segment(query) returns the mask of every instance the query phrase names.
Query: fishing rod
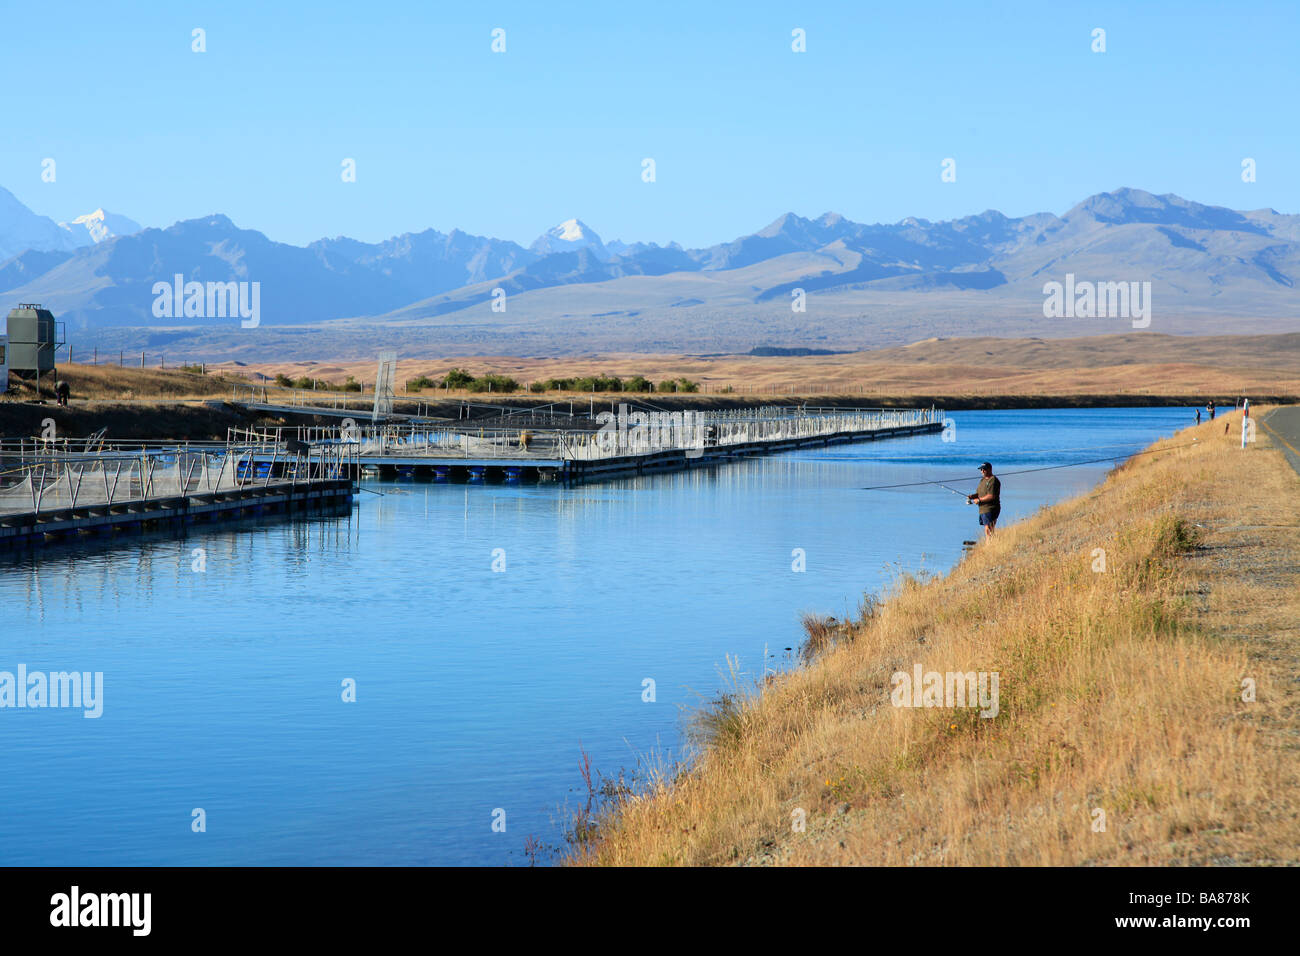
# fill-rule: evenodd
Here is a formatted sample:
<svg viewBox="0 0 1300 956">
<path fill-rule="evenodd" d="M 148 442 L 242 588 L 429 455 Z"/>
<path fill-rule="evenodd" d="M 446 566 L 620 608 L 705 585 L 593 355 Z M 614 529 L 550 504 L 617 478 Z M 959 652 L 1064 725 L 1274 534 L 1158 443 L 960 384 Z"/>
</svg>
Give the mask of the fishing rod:
<svg viewBox="0 0 1300 956">
<path fill-rule="evenodd" d="M 1124 442 L 1098 445 L 1060 448 L 1025 449 L 1016 449 L 1017 455 L 1051 454 L 1078 451 L 1088 451 L 1122 447 L 1127 448 L 1135 446 L 1136 442 Z M 842 456 L 819 455 L 817 460 L 841 460 L 857 462 L 888 462 L 892 463 L 917 460 L 897 455 L 888 455 L 871 457 L 846 455 Z"/>
<path fill-rule="evenodd" d="M 965 498 L 969 501 L 969 495 L 965 493 L 944 484 L 938 482 L 934 482 L 940 487 Z"/>
<path fill-rule="evenodd" d="M 1191 446 L 1200 442 L 1197 438 L 1192 441 L 1164 448 L 1140 451 L 1127 455 L 1099 458 L 1057 465 L 1003 472 L 1001 476 L 1008 476 L 1040 472 L 1097 463 L 1126 460 L 1140 455 L 1161 453 Z M 867 486 L 859 490 L 883 490 L 930 485 L 937 485 L 955 493 L 962 494 L 936 480 L 930 480 L 878 486 Z"/>
</svg>

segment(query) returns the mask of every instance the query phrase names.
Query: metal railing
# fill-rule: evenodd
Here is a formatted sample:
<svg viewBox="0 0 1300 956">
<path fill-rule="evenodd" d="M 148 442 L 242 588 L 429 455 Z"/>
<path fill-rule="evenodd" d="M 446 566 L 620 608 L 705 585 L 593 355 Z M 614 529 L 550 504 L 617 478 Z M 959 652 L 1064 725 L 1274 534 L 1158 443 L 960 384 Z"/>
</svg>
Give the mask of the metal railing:
<svg viewBox="0 0 1300 956">
<path fill-rule="evenodd" d="M 108 441 L 101 434 L 88 438 L 26 438 L 0 439 L 0 463 L 10 464 L 43 461 L 53 457 L 70 458 L 129 457 L 133 455 L 189 451 L 222 451 L 229 445 L 226 441 L 184 441 L 152 439 Z"/>
<path fill-rule="evenodd" d="M 359 391 L 336 391 L 305 389 L 284 386 L 255 384 L 233 384 L 232 389 L 232 401 L 237 403 L 267 405 L 280 407 L 327 408 L 342 410 L 373 411 L 374 401 L 373 391 L 369 396 Z"/>
<path fill-rule="evenodd" d="M 524 428 L 454 428 L 438 426 L 389 425 L 344 427 L 319 426 L 283 427 L 268 429 L 229 429 L 230 441 L 246 445 L 262 455 L 273 453 L 294 441 L 308 442 L 315 448 L 351 448 L 362 462 L 368 457 L 495 458 L 519 457 L 560 458 L 560 432 L 553 430 L 532 430 Z M 573 432 L 585 435 L 592 432 Z"/>
<path fill-rule="evenodd" d="M 679 450 L 690 452 L 752 444 L 774 444 L 841 435 L 853 435 L 896 428 L 928 426 L 943 420 L 942 409 L 820 409 L 813 411 L 800 407 L 769 408 L 671 413 L 633 413 L 610 415 L 600 433 L 565 434 L 566 457 L 587 460 Z"/>
<path fill-rule="evenodd" d="M 215 443 L 213 448 L 153 449 L 128 455 L 115 451 L 99 456 L 49 454 L 5 467 L 0 473 L 0 516 L 154 502 L 183 497 L 241 491 L 251 488 L 285 485 L 292 487 L 311 482 L 349 478 L 356 474 L 357 459 L 355 447 L 343 445 L 305 449 L 294 454 L 278 448 L 269 462 L 256 456 L 257 448 Z"/>
<path fill-rule="evenodd" d="M 942 409 L 826 408 L 809 409 L 800 405 L 751 409 L 666 412 L 619 411 L 598 413 L 595 429 L 558 429 L 514 427 L 474 427 L 466 423 L 406 423 L 382 425 L 298 426 L 263 429 L 230 429 L 227 440 L 251 446 L 264 454 L 286 446 L 289 441 L 307 442 L 318 447 L 342 446 L 355 448 L 360 459 L 381 457 L 478 458 L 531 458 L 587 460 L 671 451 L 690 451 L 755 443 L 773 443 L 937 424 L 945 419 Z"/>
</svg>

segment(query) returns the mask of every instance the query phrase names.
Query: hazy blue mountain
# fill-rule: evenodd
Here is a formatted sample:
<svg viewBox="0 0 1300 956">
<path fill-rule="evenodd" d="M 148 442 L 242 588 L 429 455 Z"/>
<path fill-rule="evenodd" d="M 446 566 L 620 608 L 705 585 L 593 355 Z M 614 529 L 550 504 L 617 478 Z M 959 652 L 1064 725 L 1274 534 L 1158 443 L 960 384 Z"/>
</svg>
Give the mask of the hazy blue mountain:
<svg viewBox="0 0 1300 956">
<path fill-rule="evenodd" d="M 366 276 L 386 278 L 393 289 L 392 294 L 407 302 L 507 274 L 537 260 L 539 256 L 512 242 L 473 236 L 459 230 L 444 234 L 431 229 L 417 234 L 406 234 L 372 245 L 345 238 L 319 240 L 309 246 L 333 272 L 353 275 L 366 282 Z"/>
<path fill-rule="evenodd" d="M 1124 188 L 1112 192 L 1094 195 L 1075 206 L 1063 218 L 1068 221 L 1090 220 L 1104 224 L 1121 225 L 1144 223 L 1207 230 L 1225 230 L 1266 233 L 1264 228 L 1252 222 L 1244 214 L 1222 207 L 1207 206 L 1172 195 L 1157 196 L 1140 190 Z"/>
<path fill-rule="evenodd" d="M 18 288 L 43 275 L 73 257 L 73 251 L 42 251 L 29 249 L 0 264 L 0 290 L 4 290 Z"/>
<path fill-rule="evenodd" d="M 316 321 L 346 313 L 397 307 L 403 295 L 390 282 L 374 281 L 375 273 L 359 269 L 354 275 L 332 270 L 315 250 L 273 242 L 257 231 L 238 229 L 226 216 L 216 215 L 182 222 L 166 229 L 148 229 L 131 236 L 117 237 L 80 250 L 44 274 L 3 296 L 0 307 L 12 300 L 41 302 L 66 322 L 69 330 L 100 326 L 201 325 L 230 320 L 201 319 L 161 320 L 152 315 L 154 283 L 182 275 L 185 281 L 260 281 L 262 322 L 280 324 Z"/>
<path fill-rule="evenodd" d="M 661 247 L 656 243 L 636 242 L 629 244 L 616 239 L 605 243 L 606 251 L 615 256 L 628 256 L 661 249 L 661 248 L 679 252 L 683 249 L 677 242 L 670 242 L 666 247 Z"/>
<path fill-rule="evenodd" d="M 889 224 L 862 224 L 830 211 L 812 220 L 788 212 L 755 233 L 702 249 L 602 241 L 592 228 L 574 218 L 550 230 L 526 249 L 514 242 L 432 229 L 370 244 L 339 236 L 299 247 L 278 243 L 216 215 L 69 249 L 67 232 L 0 192 L 0 237 L 26 246 L 0 262 L 0 309 L 19 301 L 40 301 L 75 328 L 206 324 L 212 320 L 154 320 L 152 284 L 180 274 L 197 281 L 260 281 L 263 324 L 293 325 L 342 318 L 378 325 L 434 322 L 445 331 L 460 323 L 476 329 L 527 328 L 523 334 L 572 339 L 589 328 L 603 335 L 626 317 L 625 336 L 654 332 L 657 342 L 687 342 L 692 324 L 711 323 L 733 337 L 760 313 L 768 336 L 807 335 L 815 320 L 790 314 L 790 296 L 801 288 L 830 330 L 817 333 L 827 341 L 848 342 L 874 302 L 924 328 L 927 315 L 955 324 L 974 310 L 997 316 L 1042 317 L 1043 283 L 1062 280 L 1066 273 L 1097 281 L 1149 281 L 1165 315 L 1300 317 L 1300 217 L 1267 209 L 1242 212 L 1127 188 L 1091 196 L 1059 216 L 1047 212 L 1013 219 L 993 210 L 940 223 L 911 217 Z M 509 296 L 509 314 L 492 313 L 488 304 L 498 286 Z"/>
<path fill-rule="evenodd" d="M 1157 196 L 1140 190 L 1122 189 L 1090 197 L 1069 210 L 1059 221 L 1045 224 L 1036 235 L 1026 234 L 1024 241 L 1000 251 L 995 266 L 1005 273 L 1013 289 L 1040 290 L 1043 281 L 1072 272 L 1080 277 L 1107 280 L 1144 280 L 1163 287 L 1166 301 L 1181 299 L 1187 306 L 1216 308 L 1224 312 L 1295 314 L 1297 301 L 1292 291 L 1300 275 L 1300 241 L 1296 239 L 1295 218 L 1242 213 L 1221 207 L 1206 206 L 1171 195 Z"/>
<path fill-rule="evenodd" d="M 667 247 L 651 247 L 640 252 L 617 257 L 607 261 L 601 259 L 594 249 L 582 248 L 576 251 L 549 255 L 507 275 L 415 303 L 394 313 L 409 317 L 441 315 L 490 301 L 495 289 L 500 288 L 510 297 L 536 290 L 562 286 L 594 284 L 631 276 L 663 276 L 673 273 L 699 270 L 696 263 L 683 249 Z"/>
<path fill-rule="evenodd" d="M 787 213 L 756 233 L 705 249 L 692 251 L 691 255 L 703 268 L 713 270 L 735 269 L 792 252 L 813 250 L 850 235 L 863 228 L 835 214 L 828 213 L 816 220 L 808 220 L 791 213 Z"/>
<path fill-rule="evenodd" d="M 107 212 L 101 208 L 66 223 L 55 223 L 52 219 L 35 213 L 4 188 L 0 186 L 0 263 L 26 252 L 68 252 L 122 235 L 129 235 L 140 231 L 141 226 L 125 216 Z M 28 266 L 32 265 L 39 260 L 28 259 Z"/>
<path fill-rule="evenodd" d="M 71 250 L 79 246 L 72 234 L 47 217 L 38 215 L 21 202 L 9 191 L 0 186 L 0 262 L 29 250 L 44 251 Z"/>
<path fill-rule="evenodd" d="M 660 271 L 581 257 L 549 256 L 507 277 L 415 302 L 373 321 L 410 335 L 420 328 L 443 344 L 469 350 L 546 347 L 557 354 L 577 348 L 707 351 L 750 348 L 754 341 L 818 342 L 853 348 L 901 343 L 933 335 L 989 334 L 994 335 L 1092 334 L 1130 327 L 1127 318 L 1099 316 L 1090 320 L 1050 321 L 1043 316 L 1044 283 L 1064 281 L 1068 272 L 1081 281 L 1150 283 L 1156 328 L 1171 332 L 1274 331 L 1294 328 L 1300 316 L 1295 284 L 1300 275 L 1300 218 L 1265 209 L 1244 213 L 1129 188 L 1090 197 L 1060 216 L 1045 212 L 1015 219 L 994 211 L 938 223 L 912 217 L 893 224 L 861 224 L 831 212 L 810 220 L 789 212 L 757 232 L 717 246 L 681 252 L 681 262 L 657 262 Z M 485 303 L 496 285 L 510 293 L 508 314 L 492 314 Z M 792 310 L 792 294 L 802 289 L 807 310 Z"/>
<path fill-rule="evenodd" d="M 71 329 L 97 326 L 202 324 L 210 320 L 158 320 L 152 315 L 153 284 L 182 274 L 186 281 L 259 281 L 263 320 L 269 323 L 298 324 L 346 315 L 383 313 L 417 299 L 504 274 L 537 258 L 516 244 L 471 236 L 458 230 L 446 235 L 433 231 L 405 235 L 374 245 L 345 238 L 321 240 L 305 248 L 274 242 L 257 231 L 240 229 L 224 216 L 216 215 L 108 240 L 58 257 L 50 253 L 29 252 L 0 265 L 0 305 L 18 301 L 37 301 L 56 311 Z"/>
</svg>

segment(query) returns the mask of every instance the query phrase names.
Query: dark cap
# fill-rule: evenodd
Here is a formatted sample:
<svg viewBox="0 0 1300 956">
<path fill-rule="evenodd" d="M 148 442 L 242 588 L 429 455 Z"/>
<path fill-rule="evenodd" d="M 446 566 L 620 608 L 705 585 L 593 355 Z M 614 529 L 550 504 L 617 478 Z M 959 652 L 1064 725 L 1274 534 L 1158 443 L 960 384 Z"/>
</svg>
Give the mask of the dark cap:
<svg viewBox="0 0 1300 956">
<path fill-rule="evenodd" d="M 993 466 L 988 462 L 983 462 L 979 467 L 980 471 L 981 470 L 987 469 L 991 471 Z"/>
</svg>

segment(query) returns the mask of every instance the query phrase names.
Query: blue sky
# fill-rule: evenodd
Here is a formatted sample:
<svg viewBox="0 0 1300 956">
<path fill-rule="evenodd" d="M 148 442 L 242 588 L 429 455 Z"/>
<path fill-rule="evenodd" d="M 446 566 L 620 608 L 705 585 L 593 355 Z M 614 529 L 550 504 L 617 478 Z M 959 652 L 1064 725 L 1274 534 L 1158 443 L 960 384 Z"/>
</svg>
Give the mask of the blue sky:
<svg viewBox="0 0 1300 956">
<path fill-rule="evenodd" d="M 1064 210 L 1089 194 L 1127 185 L 1237 208 L 1300 212 L 1300 3 L 1047 3 L 497 2 L 225 3 L 9 3 L 0 14 L 8 86 L 0 183 L 36 211 L 62 221 L 100 206 L 157 227 L 219 211 L 278 240 L 300 244 L 338 234 L 373 242 L 405 231 L 457 228 L 525 243 L 564 218 L 580 217 L 605 238 L 706 245 L 754 231 L 787 210 L 812 217 L 832 209 L 860 222 L 895 221 L 910 214 L 939 220 L 995 208 L 1009 215 Z M 807 53 L 791 52 L 791 30 L 806 30 Z M 491 52 L 491 30 L 506 29 L 506 53 Z M 957 182 L 940 182 L 941 162 L 956 159 Z M 191 52 L 193 28 L 206 30 L 207 53 Z M 1240 180 L 1245 156 L 1257 160 L 1257 182 Z M 357 160 L 357 182 L 340 180 L 343 159 Z M 41 182 L 41 161 L 56 159 L 56 182 Z M 1106 53 L 1090 50 L 1095 27 L 1106 29 Z M 656 182 L 642 182 L 641 162 L 656 160 Z"/>
</svg>

